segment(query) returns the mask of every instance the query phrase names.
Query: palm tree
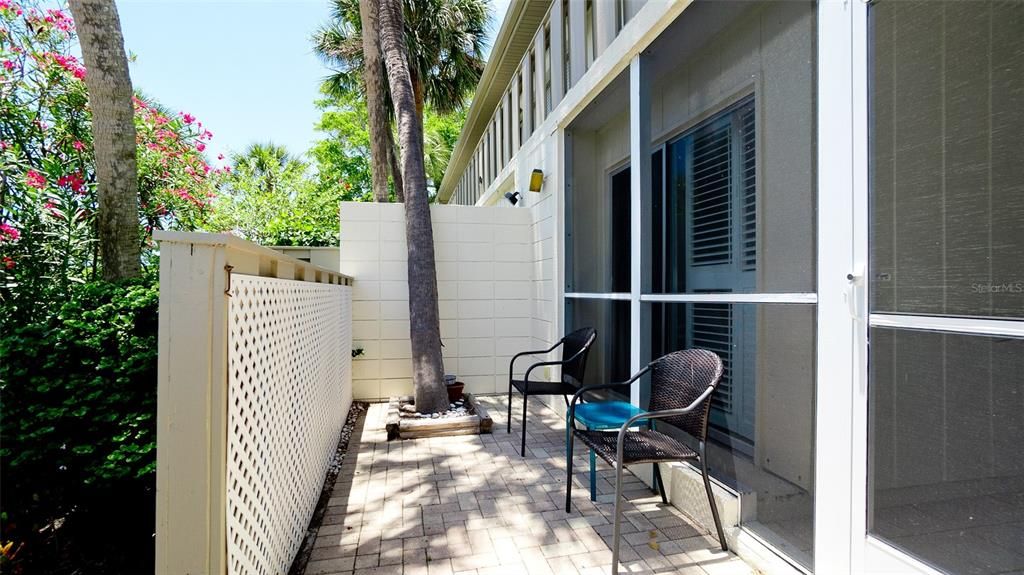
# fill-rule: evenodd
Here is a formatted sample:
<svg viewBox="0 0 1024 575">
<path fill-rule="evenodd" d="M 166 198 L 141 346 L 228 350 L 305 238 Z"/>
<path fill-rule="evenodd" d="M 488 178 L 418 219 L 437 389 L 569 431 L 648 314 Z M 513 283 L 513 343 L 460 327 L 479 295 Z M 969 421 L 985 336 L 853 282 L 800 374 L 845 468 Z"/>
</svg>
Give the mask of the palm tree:
<svg viewBox="0 0 1024 575">
<path fill-rule="evenodd" d="M 484 67 L 483 46 L 488 13 L 486 0 L 403 0 L 403 29 L 407 53 L 411 55 L 409 71 L 414 94 L 415 110 L 421 124 L 424 120 L 424 108 L 428 103 L 437 113 L 446 114 L 459 110 L 478 84 Z M 372 58 L 371 52 L 366 52 L 359 0 L 333 0 L 332 21 L 314 34 L 314 49 L 333 71 L 324 83 L 334 92 L 358 90 L 365 91 L 365 80 L 370 74 L 366 65 Z M 386 134 L 376 133 L 372 122 L 370 126 L 371 140 L 379 143 L 370 149 L 374 164 L 386 165 L 384 155 L 388 153 L 396 185 L 396 196 L 402 197 L 400 176 L 389 129 Z M 379 105 L 386 109 L 391 108 L 390 94 L 386 93 Z M 386 153 L 377 149 L 384 148 L 387 141 Z M 367 97 L 368 106 L 373 104 Z"/>
<path fill-rule="evenodd" d="M 266 143 L 251 143 L 244 153 L 233 155 L 234 173 L 239 176 L 256 183 L 262 193 L 269 195 L 274 194 L 276 185 L 283 175 L 294 171 L 303 172 L 307 166 L 289 153 L 285 147 L 271 142 Z"/>
<path fill-rule="evenodd" d="M 390 125 L 385 101 L 386 87 L 378 37 L 378 3 L 373 0 L 359 0 L 359 10 L 362 35 L 362 51 L 365 64 L 363 68 L 363 82 L 368 113 L 371 150 L 371 163 L 372 187 L 376 202 L 388 202 L 387 183 L 389 161 L 393 153 L 393 144 L 390 140 Z"/>
<path fill-rule="evenodd" d="M 70 0 L 70 7 L 79 37 L 83 57 L 88 72 L 85 79 L 92 113 L 92 125 L 99 207 L 97 216 L 99 245 L 104 279 L 114 281 L 138 276 L 141 272 L 141 245 L 139 228 L 136 136 L 132 98 L 133 94 L 118 13 L 113 0 Z"/>
<path fill-rule="evenodd" d="M 285 147 L 268 142 L 250 144 L 245 151 L 231 155 L 233 167 L 231 174 L 221 189 L 213 211 L 205 225 L 210 229 L 229 231 L 254 242 L 265 245 L 271 242 L 283 217 L 285 222 L 294 205 L 295 198 L 309 166 L 290 154 Z"/>
<path fill-rule="evenodd" d="M 401 0 L 380 0 L 379 36 L 388 74 L 390 91 L 398 126 L 403 178 L 406 186 L 406 199 L 405 203 L 411 346 L 413 367 L 413 379 L 416 410 L 425 413 L 441 411 L 448 407 L 447 395 L 443 380 L 443 374 L 434 247 L 423 152 L 423 128 L 415 95 L 408 58 Z"/>
</svg>

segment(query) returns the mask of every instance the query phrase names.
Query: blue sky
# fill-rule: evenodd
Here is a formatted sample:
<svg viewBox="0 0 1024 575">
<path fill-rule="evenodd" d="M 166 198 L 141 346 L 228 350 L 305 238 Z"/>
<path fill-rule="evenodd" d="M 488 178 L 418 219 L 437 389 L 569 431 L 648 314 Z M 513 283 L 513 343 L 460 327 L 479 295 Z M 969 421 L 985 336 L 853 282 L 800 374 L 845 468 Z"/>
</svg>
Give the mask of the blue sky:
<svg viewBox="0 0 1024 575">
<path fill-rule="evenodd" d="M 130 68 L 133 85 L 169 108 L 194 114 L 215 135 L 209 149 L 212 157 L 243 149 L 253 141 L 274 141 L 297 154 L 305 152 L 316 136 L 313 126 L 320 116 L 313 103 L 318 96 L 319 82 L 328 73 L 312 52 L 309 38 L 313 31 L 329 18 L 329 1 L 247 1 L 217 2 L 187 1 L 165 2 L 121 0 L 118 5 L 127 50 L 137 58 Z M 494 16 L 491 37 L 497 32 L 510 0 L 490 0 Z"/>
</svg>

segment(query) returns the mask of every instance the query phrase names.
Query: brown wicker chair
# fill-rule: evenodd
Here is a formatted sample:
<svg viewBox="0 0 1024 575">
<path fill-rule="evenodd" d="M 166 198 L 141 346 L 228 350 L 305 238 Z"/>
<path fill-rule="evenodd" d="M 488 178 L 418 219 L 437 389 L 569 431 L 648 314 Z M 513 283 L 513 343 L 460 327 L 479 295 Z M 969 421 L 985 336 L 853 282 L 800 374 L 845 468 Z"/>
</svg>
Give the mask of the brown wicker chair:
<svg viewBox="0 0 1024 575">
<path fill-rule="evenodd" d="M 721 359 L 712 351 L 696 349 L 673 352 L 650 363 L 627 382 L 584 387 L 573 397 L 567 422 L 573 422 L 575 407 L 584 393 L 597 389 L 627 386 L 649 372 L 651 376 L 649 411 L 637 414 L 626 421 L 618 431 L 594 431 L 574 428 L 569 436 L 568 452 L 572 453 L 574 438 L 578 438 L 616 470 L 613 539 L 612 573 L 617 575 L 621 525 L 622 479 L 624 466 L 635 464 L 698 460 L 721 547 L 725 552 L 728 548 L 709 481 L 705 449 L 711 396 L 722 377 L 723 367 Z M 655 420 L 663 421 L 698 439 L 700 451 L 695 451 L 685 444 L 653 429 Z M 567 472 L 566 511 L 570 510 L 572 479 L 572 464 L 570 456 Z M 649 429 L 629 430 L 645 419 L 649 424 Z"/>
<path fill-rule="evenodd" d="M 512 398 L 513 388 L 523 395 L 523 411 L 521 449 L 520 454 L 525 458 L 527 403 L 529 395 L 562 395 L 568 406 L 568 397 L 574 394 L 582 386 L 589 350 L 597 335 L 595 328 L 587 327 L 576 330 L 565 336 L 554 345 L 546 350 L 524 351 L 515 355 L 510 362 L 508 397 L 507 430 L 511 434 Z M 548 353 L 562 345 L 562 359 L 558 361 L 548 361 L 532 364 L 526 371 L 522 380 L 512 379 L 515 362 L 520 356 Z M 561 381 L 530 381 L 530 374 L 536 367 L 561 365 Z"/>
</svg>

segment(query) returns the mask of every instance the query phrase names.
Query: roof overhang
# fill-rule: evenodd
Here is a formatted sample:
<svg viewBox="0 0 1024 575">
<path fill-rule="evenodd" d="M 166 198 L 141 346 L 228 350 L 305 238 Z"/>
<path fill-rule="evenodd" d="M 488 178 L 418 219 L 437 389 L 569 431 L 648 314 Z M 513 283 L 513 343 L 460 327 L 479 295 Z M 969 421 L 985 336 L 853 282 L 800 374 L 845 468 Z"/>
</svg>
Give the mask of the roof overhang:
<svg viewBox="0 0 1024 575">
<path fill-rule="evenodd" d="M 489 57 L 468 112 L 465 122 L 438 189 L 438 201 L 446 204 L 451 197 L 465 168 L 471 159 L 479 141 L 486 129 L 506 89 L 519 69 L 522 58 L 532 45 L 534 37 L 553 0 L 512 0 L 501 27 L 494 41 Z"/>
</svg>

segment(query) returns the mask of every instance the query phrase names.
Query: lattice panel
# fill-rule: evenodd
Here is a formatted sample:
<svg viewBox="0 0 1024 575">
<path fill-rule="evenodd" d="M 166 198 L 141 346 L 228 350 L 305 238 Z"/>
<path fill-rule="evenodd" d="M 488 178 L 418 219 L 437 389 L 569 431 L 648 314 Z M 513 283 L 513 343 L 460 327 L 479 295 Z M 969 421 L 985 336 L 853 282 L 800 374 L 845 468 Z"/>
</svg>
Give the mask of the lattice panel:
<svg viewBox="0 0 1024 575">
<path fill-rule="evenodd" d="M 286 574 L 302 541 L 313 512 L 346 415 L 345 386 L 351 385 L 351 287 L 239 275 L 231 277 L 232 287 L 229 302 L 229 365 L 227 477 L 228 565 L 232 574 L 273 575 Z"/>
</svg>

